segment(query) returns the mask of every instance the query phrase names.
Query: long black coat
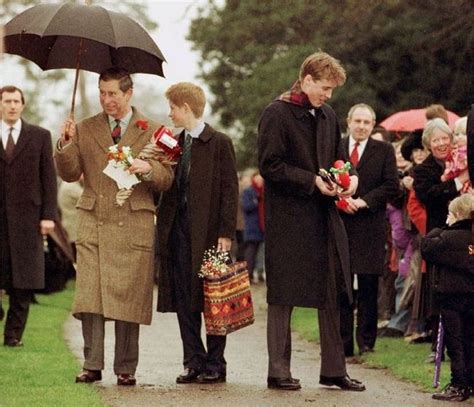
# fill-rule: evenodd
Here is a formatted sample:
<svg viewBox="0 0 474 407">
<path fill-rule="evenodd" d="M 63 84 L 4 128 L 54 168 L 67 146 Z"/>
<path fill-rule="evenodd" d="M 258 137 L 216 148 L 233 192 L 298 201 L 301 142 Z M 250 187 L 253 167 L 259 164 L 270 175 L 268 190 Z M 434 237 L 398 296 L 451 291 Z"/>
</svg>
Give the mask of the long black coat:
<svg viewBox="0 0 474 407">
<path fill-rule="evenodd" d="M 238 182 L 235 164 L 235 155 L 231 139 L 207 124 L 198 139 L 194 139 L 191 148 L 191 167 L 188 178 L 189 185 L 188 206 L 191 221 L 192 281 L 191 279 L 192 311 L 199 312 L 203 310 L 203 286 L 198 274 L 202 262 L 204 251 L 216 245 L 219 237 L 225 237 L 233 239 L 235 234 L 238 199 Z M 158 312 L 176 312 L 170 261 L 171 256 L 169 251 L 171 229 L 178 209 L 178 189 L 176 177 L 171 189 L 163 193 L 158 212 L 158 233 L 160 256 L 160 266 L 158 282 Z M 183 144 L 184 132 L 180 136 L 180 143 Z"/>
<path fill-rule="evenodd" d="M 435 228 L 424 237 L 421 242 L 421 251 L 423 258 L 434 265 L 434 273 L 433 284 L 434 288 L 437 293 L 467 293 L 474 294 L 474 256 L 469 250 L 469 245 L 474 245 L 474 238 L 472 230 L 472 226 L 473 220 L 468 219 L 457 222 L 449 227 Z"/>
<path fill-rule="evenodd" d="M 359 176 L 358 189 L 356 195 L 363 199 L 368 204 L 368 208 L 361 209 L 353 215 L 340 213 L 345 225 L 349 241 L 351 270 L 352 274 L 383 274 L 385 258 L 386 206 L 387 202 L 397 196 L 399 189 L 399 183 L 394 148 L 388 143 L 369 138 L 365 149 L 356 168 Z M 349 138 L 345 137 L 342 142 L 344 149 L 348 152 Z"/>
<path fill-rule="evenodd" d="M 442 227 L 445 225 L 448 213 L 448 206 L 450 201 L 459 195 L 454 180 L 441 181 L 441 176 L 444 170 L 444 165 L 438 161 L 430 154 L 421 164 L 416 166 L 414 170 L 414 187 L 418 200 L 425 206 L 427 215 L 427 232 L 436 227 Z"/>
<path fill-rule="evenodd" d="M 52 142 L 50 132 L 40 127 L 31 125 L 22 120 L 22 128 L 11 161 L 7 162 L 2 144 L 0 141 L 0 246 L 2 250 L 0 262 L 0 285 L 5 286 L 6 273 L 10 274 L 12 286 L 19 289 L 44 289 L 44 260 L 43 243 L 40 231 L 40 220 L 57 220 L 57 184 L 52 152 Z M 4 251 L 8 246 L 11 258 L 11 270 L 5 262 L 6 256 Z"/>
<path fill-rule="evenodd" d="M 317 122 L 306 108 L 280 101 L 273 101 L 264 111 L 259 124 L 258 149 L 260 171 L 265 180 L 265 258 L 267 281 L 267 301 L 271 304 L 324 308 L 326 300 L 329 253 L 328 243 L 330 234 L 334 236 L 346 283 L 346 289 L 350 292 L 350 281 L 347 237 L 333 198 L 322 195 L 314 183 L 315 175 L 320 168 L 330 169 L 336 159 L 348 157 L 341 148 L 341 135 L 334 111 L 326 104 L 320 108 L 321 115 Z"/>
</svg>

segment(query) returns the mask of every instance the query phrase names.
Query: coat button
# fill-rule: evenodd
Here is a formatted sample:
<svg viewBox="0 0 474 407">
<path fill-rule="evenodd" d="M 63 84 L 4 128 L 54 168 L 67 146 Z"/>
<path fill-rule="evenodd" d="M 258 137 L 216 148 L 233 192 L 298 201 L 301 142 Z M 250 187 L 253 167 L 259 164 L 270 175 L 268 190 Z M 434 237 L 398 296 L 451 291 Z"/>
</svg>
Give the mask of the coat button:
<svg viewBox="0 0 474 407">
<path fill-rule="evenodd" d="M 102 194 L 99 195 L 100 198 L 104 198 L 104 195 Z"/>
<path fill-rule="evenodd" d="M 118 224 L 118 226 L 122 227 L 123 226 L 123 222 L 121 220 Z"/>
<path fill-rule="evenodd" d="M 98 226 L 102 226 L 103 224 L 103 223 L 101 220 L 98 224 L 100 225 Z"/>
</svg>

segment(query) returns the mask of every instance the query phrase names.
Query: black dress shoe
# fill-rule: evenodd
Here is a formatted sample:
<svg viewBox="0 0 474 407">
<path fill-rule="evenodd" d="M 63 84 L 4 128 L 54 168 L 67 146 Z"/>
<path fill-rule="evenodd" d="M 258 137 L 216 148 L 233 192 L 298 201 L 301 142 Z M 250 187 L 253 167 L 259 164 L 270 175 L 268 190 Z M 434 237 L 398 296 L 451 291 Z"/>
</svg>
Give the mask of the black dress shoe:
<svg viewBox="0 0 474 407">
<path fill-rule="evenodd" d="M 366 345 L 363 345 L 359 350 L 359 354 L 361 355 L 365 353 L 372 352 L 374 352 L 374 349 Z"/>
<path fill-rule="evenodd" d="M 84 369 L 76 376 L 75 381 L 77 383 L 91 383 L 102 380 L 102 377 L 101 370 L 94 370 Z"/>
<path fill-rule="evenodd" d="M 117 377 L 117 385 L 126 386 L 135 386 L 136 384 L 136 379 L 133 374 L 118 374 Z"/>
<path fill-rule="evenodd" d="M 267 386 L 269 389 L 290 390 L 297 390 L 301 389 L 301 385 L 299 379 L 289 378 L 285 378 L 267 377 Z"/>
<path fill-rule="evenodd" d="M 200 374 L 197 380 L 198 383 L 205 384 L 221 383 L 226 382 L 226 375 L 227 374 L 220 372 L 207 371 L 201 374 Z"/>
<path fill-rule="evenodd" d="M 339 386 L 342 390 L 353 391 L 363 391 L 367 388 L 359 381 L 354 379 L 352 379 L 347 375 L 343 377 L 330 377 L 320 376 L 320 380 L 319 383 L 326 386 Z"/>
<path fill-rule="evenodd" d="M 176 379 L 176 383 L 181 384 L 185 384 L 192 383 L 196 382 L 198 377 L 201 373 L 199 370 L 191 368 L 186 368 L 183 372 L 183 373 L 179 375 Z"/>
<path fill-rule="evenodd" d="M 467 400 L 470 396 L 470 392 L 468 388 L 454 385 L 453 386 L 450 382 L 442 391 L 441 393 L 436 393 L 432 395 L 432 399 L 447 401 L 459 401 L 459 402 Z"/>
<path fill-rule="evenodd" d="M 4 341 L 4 346 L 13 347 L 23 347 L 24 345 L 22 341 L 17 339 L 9 339 Z"/>
</svg>

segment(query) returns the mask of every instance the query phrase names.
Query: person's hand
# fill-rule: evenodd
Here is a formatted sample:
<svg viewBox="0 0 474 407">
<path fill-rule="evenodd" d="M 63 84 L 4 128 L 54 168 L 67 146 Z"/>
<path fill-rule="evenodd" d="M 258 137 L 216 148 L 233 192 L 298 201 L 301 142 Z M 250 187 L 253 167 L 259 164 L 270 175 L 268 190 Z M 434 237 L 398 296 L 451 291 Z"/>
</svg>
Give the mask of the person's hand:
<svg viewBox="0 0 474 407">
<path fill-rule="evenodd" d="M 402 178 L 401 182 L 404 187 L 408 190 L 413 190 L 413 188 L 414 178 L 410 176 L 406 176 Z"/>
<path fill-rule="evenodd" d="M 342 198 L 346 198 L 350 197 L 355 194 L 356 191 L 358 187 L 358 177 L 355 175 L 351 175 L 350 178 L 350 184 L 348 188 L 344 190 L 342 190 L 338 189 L 337 194 L 338 196 Z"/>
<path fill-rule="evenodd" d="M 144 175 L 149 173 L 152 169 L 152 167 L 149 162 L 146 161 L 141 159 L 135 158 L 133 161 L 132 165 L 128 168 L 128 171 L 132 174 Z"/>
<path fill-rule="evenodd" d="M 316 176 L 315 179 L 315 184 L 318 188 L 322 194 L 329 196 L 335 196 L 337 192 L 336 188 L 336 184 L 332 184 L 332 186 L 331 186 L 323 180 L 320 176 Z"/>
<path fill-rule="evenodd" d="M 232 243 L 231 239 L 230 238 L 220 237 L 218 238 L 217 247 L 217 251 L 220 252 L 226 252 L 230 251 Z"/>
<path fill-rule="evenodd" d="M 63 147 L 72 142 L 72 141 L 76 134 L 76 124 L 73 118 L 69 117 L 63 124 L 61 128 L 61 131 L 60 146 Z"/>
<path fill-rule="evenodd" d="M 51 220 L 41 220 L 40 223 L 40 232 L 42 235 L 46 235 L 54 230 L 55 224 L 55 222 Z"/>
<path fill-rule="evenodd" d="M 360 210 L 360 209 L 367 208 L 368 206 L 366 202 L 361 198 L 356 198 L 356 199 L 350 197 L 346 198 L 347 206 L 343 211 L 349 214 L 354 214 Z"/>
</svg>

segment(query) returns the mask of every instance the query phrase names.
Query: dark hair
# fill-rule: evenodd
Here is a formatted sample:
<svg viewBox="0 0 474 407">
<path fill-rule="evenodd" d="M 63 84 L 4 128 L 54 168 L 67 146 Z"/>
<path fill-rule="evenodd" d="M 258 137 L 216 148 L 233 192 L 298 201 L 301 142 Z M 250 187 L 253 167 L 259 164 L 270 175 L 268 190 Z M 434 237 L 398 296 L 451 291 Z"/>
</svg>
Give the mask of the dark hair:
<svg viewBox="0 0 474 407">
<path fill-rule="evenodd" d="M 25 104 L 25 100 L 23 91 L 19 88 L 15 86 L 9 85 L 10 86 L 5 86 L 1 88 L 0 89 L 0 99 L 1 101 L 4 92 L 9 93 L 13 93 L 17 91 L 19 92 L 21 96 L 21 100 L 23 105 Z"/>
<path fill-rule="evenodd" d="M 371 135 L 378 133 L 380 133 L 382 136 L 383 140 L 387 142 L 391 142 L 392 141 L 389 133 L 385 128 L 380 126 L 375 126 L 377 127 L 374 127 L 371 133 Z"/>
<path fill-rule="evenodd" d="M 133 82 L 131 78 L 130 74 L 126 69 L 119 67 L 110 67 L 103 71 L 102 72 L 99 77 L 99 84 L 101 80 L 102 81 L 118 80 L 120 89 L 122 92 L 126 92 L 130 89 L 133 89 Z"/>
</svg>

